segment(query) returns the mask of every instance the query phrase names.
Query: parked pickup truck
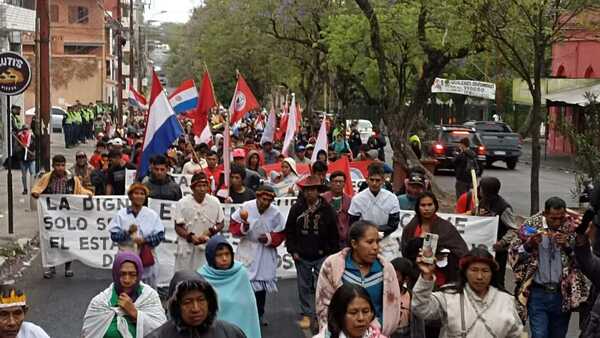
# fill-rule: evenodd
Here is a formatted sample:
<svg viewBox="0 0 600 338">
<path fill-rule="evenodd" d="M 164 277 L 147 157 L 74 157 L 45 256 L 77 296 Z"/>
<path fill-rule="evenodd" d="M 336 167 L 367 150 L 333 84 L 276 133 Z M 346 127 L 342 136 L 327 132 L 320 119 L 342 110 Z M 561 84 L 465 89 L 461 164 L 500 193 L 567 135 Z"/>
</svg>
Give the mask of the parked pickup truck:
<svg viewBox="0 0 600 338">
<path fill-rule="evenodd" d="M 470 121 L 463 124 L 468 127 L 475 128 L 486 149 L 486 164 L 489 168 L 496 161 L 502 161 L 506 162 L 507 168 L 513 170 L 516 166 L 521 155 L 521 138 L 519 134 L 513 132 L 509 126 L 503 122 L 485 121 Z"/>
</svg>

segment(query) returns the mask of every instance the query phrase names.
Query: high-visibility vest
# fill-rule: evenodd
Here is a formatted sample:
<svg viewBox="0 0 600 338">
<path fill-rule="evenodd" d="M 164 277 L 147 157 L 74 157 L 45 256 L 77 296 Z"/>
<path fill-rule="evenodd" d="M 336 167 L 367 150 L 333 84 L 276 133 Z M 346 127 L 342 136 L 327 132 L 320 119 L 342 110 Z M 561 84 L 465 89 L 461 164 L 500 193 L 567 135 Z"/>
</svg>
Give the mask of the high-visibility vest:
<svg viewBox="0 0 600 338">
<path fill-rule="evenodd" d="M 21 117 L 11 114 L 12 124 L 13 131 L 14 130 L 19 130 L 23 127 L 23 123 L 20 118 Z"/>
<path fill-rule="evenodd" d="M 81 111 L 77 110 L 79 111 L 74 111 L 74 122 L 77 124 L 81 124 L 82 120 L 81 115 Z"/>
<path fill-rule="evenodd" d="M 73 122 L 73 116 L 72 112 L 67 111 L 66 115 L 65 124 L 72 124 Z"/>
<path fill-rule="evenodd" d="M 89 122 L 91 114 L 91 111 L 88 109 L 86 108 L 82 110 L 82 117 L 84 122 Z"/>
</svg>

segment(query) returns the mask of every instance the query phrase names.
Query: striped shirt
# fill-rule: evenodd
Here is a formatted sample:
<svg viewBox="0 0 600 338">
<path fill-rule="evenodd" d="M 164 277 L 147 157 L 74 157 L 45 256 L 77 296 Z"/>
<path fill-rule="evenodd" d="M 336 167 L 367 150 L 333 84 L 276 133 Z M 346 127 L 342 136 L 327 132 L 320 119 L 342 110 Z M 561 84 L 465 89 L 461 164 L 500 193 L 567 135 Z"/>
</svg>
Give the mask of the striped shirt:
<svg viewBox="0 0 600 338">
<path fill-rule="evenodd" d="M 342 276 L 342 282 L 345 284 L 354 284 L 362 286 L 368 293 L 375 308 L 375 313 L 380 323 L 383 323 L 383 267 L 379 261 L 375 260 L 371 266 L 369 271 L 364 277 L 359 268 L 352 259 L 351 253 L 348 253 L 345 263 L 345 270 Z"/>
</svg>

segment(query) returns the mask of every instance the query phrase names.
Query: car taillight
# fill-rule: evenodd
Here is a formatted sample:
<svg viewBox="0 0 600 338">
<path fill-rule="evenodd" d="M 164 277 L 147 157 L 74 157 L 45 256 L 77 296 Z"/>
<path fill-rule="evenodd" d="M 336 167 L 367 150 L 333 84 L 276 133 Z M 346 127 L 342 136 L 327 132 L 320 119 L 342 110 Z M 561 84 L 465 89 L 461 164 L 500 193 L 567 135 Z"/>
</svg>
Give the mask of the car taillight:
<svg viewBox="0 0 600 338">
<path fill-rule="evenodd" d="M 434 152 L 437 153 L 443 153 L 444 151 L 444 146 L 440 144 L 435 144 L 434 147 Z"/>
<path fill-rule="evenodd" d="M 482 145 L 478 147 L 478 154 L 480 155 L 484 155 L 486 154 L 486 150 L 485 146 Z"/>
</svg>

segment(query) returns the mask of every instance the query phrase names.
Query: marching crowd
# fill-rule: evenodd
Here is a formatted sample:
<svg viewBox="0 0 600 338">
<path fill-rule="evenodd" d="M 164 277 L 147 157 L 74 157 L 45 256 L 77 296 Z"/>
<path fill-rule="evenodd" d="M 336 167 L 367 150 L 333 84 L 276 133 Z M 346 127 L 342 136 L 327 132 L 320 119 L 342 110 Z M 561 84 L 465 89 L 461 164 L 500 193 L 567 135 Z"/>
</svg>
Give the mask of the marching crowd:
<svg viewBox="0 0 600 338">
<path fill-rule="evenodd" d="M 112 268 L 112 283 L 91 300 L 84 317 L 81 338 L 148 337 L 261 337 L 261 326 L 269 325 L 264 311 L 267 297 L 277 297 L 277 247 L 283 245 L 294 260 L 297 275 L 299 326 L 323 337 L 413 337 L 522 337 L 528 320 L 532 338 L 565 337 L 572 312 L 580 312 L 581 337 L 600 337 L 600 301 L 596 301 L 600 279 L 600 259 L 596 229 L 600 222 L 600 216 L 583 218 L 568 209 L 564 200 L 553 196 L 545 202 L 544 210 L 518 223 L 509 203 L 500 194 L 501 182 L 495 177 L 481 177 L 477 187 L 467 187 L 457 192 L 456 213 L 499 217 L 497 241 L 493 247 L 477 246 L 469 247 L 455 226 L 439 216 L 439 202 L 424 171 L 420 167 L 410 168 L 400 192 L 393 192 L 389 181 L 392 170 L 385 162 L 385 137 L 377 130 L 364 145 L 356 128 L 330 125 L 330 147 L 311 161 L 315 146 L 314 134 L 303 128 L 296 140 L 293 153 L 285 157 L 278 141 L 262 139 L 254 112 L 233 130 L 229 179 L 224 178 L 222 116 L 215 113 L 211 122 L 215 135 L 211 143 L 197 143 L 189 132 L 165 153 L 152 156 L 149 174 L 127 187 L 126 171 L 135 169 L 141 155 L 144 117 L 131 113 L 124 129 L 94 125 L 91 135 L 85 124 L 64 134 L 70 146 L 94 136 L 97 143 L 92 155 L 78 150 L 73 168 L 67 169 L 64 155 L 54 155 L 51 172 L 42 175 L 30 192 L 35 199 L 44 194 L 127 195 L 131 205 L 118 211 L 109 224 L 110 239 L 120 247 Z M 173 219 L 178 240 L 175 256 L 175 272 L 165 296 L 159 296 L 156 248 L 165 240 L 165 229 L 157 213 L 146 206 L 148 198 L 176 201 Z M 17 286 L 5 287 L 0 296 L 0 337 L 48 337 L 41 328 L 24 320 L 28 306 L 25 295 Z M 330 170 L 343 155 L 351 161 L 368 161 L 365 180 L 352 193 L 345 189 L 353 178 L 345 170 Z M 185 195 L 171 174 L 191 175 L 191 194 Z M 286 218 L 274 202 L 278 197 L 296 197 Z M 222 203 L 239 204 L 226 229 Z M 507 291 L 504 283 L 507 264 L 514 273 L 515 289 Z M 402 210 L 414 211 L 414 216 L 407 226 L 399 227 Z M 240 240 L 236 250 L 222 234 L 225 229 Z M 600 188 L 596 189 L 591 209 L 600 210 Z M 56 267 L 45 270 L 44 278 L 55 278 Z M 65 277 L 74 276 L 70 262 L 66 264 Z M 400 241 L 392 234 L 403 229 Z M 187 132 L 192 128 L 183 120 Z M 438 240 L 432 247 L 430 238 Z"/>
</svg>

